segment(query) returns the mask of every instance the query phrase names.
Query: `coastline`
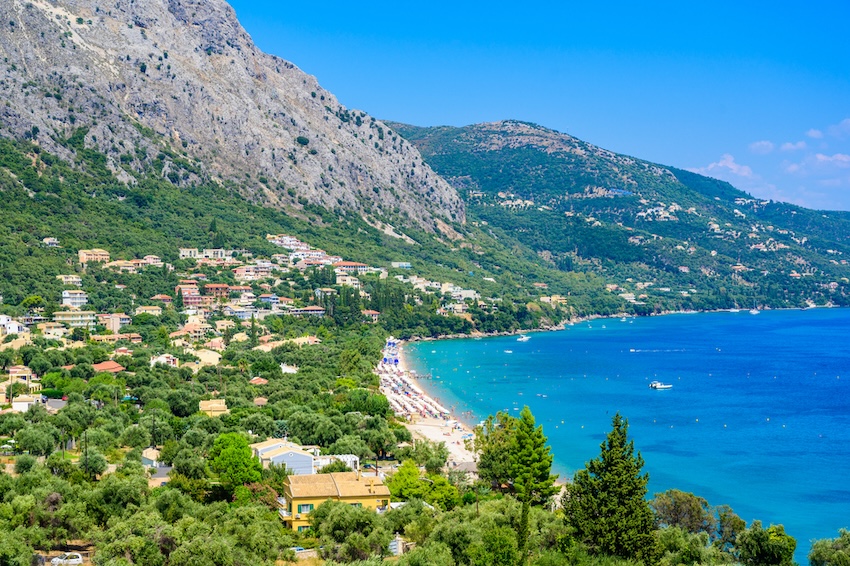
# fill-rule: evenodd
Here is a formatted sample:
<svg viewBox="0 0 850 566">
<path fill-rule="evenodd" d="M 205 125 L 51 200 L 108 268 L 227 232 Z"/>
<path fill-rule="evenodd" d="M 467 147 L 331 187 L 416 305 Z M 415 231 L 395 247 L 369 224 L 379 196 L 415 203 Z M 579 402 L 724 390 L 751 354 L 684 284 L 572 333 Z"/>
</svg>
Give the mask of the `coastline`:
<svg viewBox="0 0 850 566">
<path fill-rule="evenodd" d="M 572 325 L 597 320 L 609 320 L 625 318 L 633 319 L 675 315 L 685 315 L 719 313 L 727 313 L 736 314 L 733 309 L 712 309 L 710 310 L 669 310 L 643 315 L 622 312 L 608 315 L 596 314 L 580 316 L 563 321 L 555 326 L 492 332 L 483 332 L 473 331 L 468 334 L 448 334 L 435 337 L 412 337 L 400 342 L 425 342 L 458 339 L 465 339 L 488 338 L 507 336 L 515 336 L 532 333 L 561 331 Z M 763 307 L 757 310 L 761 312 L 782 311 L 802 311 L 820 309 L 840 309 L 845 307 L 834 305 L 811 305 L 805 308 L 793 307 Z M 742 308 L 739 312 L 746 312 L 750 309 Z"/>
<path fill-rule="evenodd" d="M 395 345 L 389 349 L 385 345 L 384 358 L 389 355 L 398 360 L 397 364 L 379 363 L 375 370 L 380 380 L 380 391 L 390 400 L 393 411 L 415 438 L 444 443 L 449 450 L 448 468 L 474 469 L 476 459 L 474 453 L 465 447 L 464 439 L 473 433 L 474 424 L 441 405 L 438 397 L 427 391 L 417 378 L 416 371 L 412 370 L 404 348 L 407 343 L 457 339 L 474 339 L 510 336 L 541 332 L 562 331 L 575 324 L 597 320 L 629 318 L 638 318 L 638 315 L 623 313 L 608 315 L 591 315 L 575 318 L 553 327 L 490 333 L 475 332 L 468 334 L 445 335 L 437 337 L 414 338 L 407 340 L 388 339 Z M 712 313 L 735 313 L 727 308 L 703 311 L 666 311 L 645 316 L 649 317 Z M 409 402 L 406 408 L 399 403 L 410 398 L 438 410 L 422 411 L 420 406 Z M 762 312 L 797 310 L 809 310 L 816 307 L 805 309 L 786 308 L 780 309 L 762 309 Z M 819 307 L 824 308 L 841 308 L 837 307 Z"/>
<path fill-rule="evenodd" d="M 460 420 L 434 398 L 424 391 L 417 382 L 416 372 L 411 370 L 403 350 L 404 342 L 388 339 L 383 358 L 389 362 L 381 361 L 375 371 L 380 381 L 380 391 L 387 397 L 394 412 L 415 439 L 423 439 L 438 443 L 444 442 L 449 452 L 447 468 L 474 471 L 476 462 L 475 454 L 465 447 L 465 439 L 470 438 L 474 430 L 467 424 Z"/>
</svg>

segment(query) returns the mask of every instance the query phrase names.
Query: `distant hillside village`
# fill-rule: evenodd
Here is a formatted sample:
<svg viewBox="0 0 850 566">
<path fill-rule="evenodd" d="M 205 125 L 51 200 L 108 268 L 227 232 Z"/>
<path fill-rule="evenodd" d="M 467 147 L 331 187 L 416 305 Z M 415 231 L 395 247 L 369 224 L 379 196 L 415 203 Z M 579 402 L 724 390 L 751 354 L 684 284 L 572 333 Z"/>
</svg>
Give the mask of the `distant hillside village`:
<svg viewBox="0 0 850 566">
<path fill-rule="evenodd" d="M 388 267 L 375 267 L 331 255 L 290 235 L 267 235 L 265 240 L 287 251 L 267 257 L 257 257 L 245 250 L 179 248 L 179 261 L 193 266 L 197 271 L 175 272 L 174 266 L 153 255 L 131 260 L 112 258 L 108 249 L 79 249 L 77 269 L 56 277 L 65 288 L 52 310 L 44 297 L 32 297 L 26 314 L 17 318 L 0 314 L 0 350 L 14 350 L 33 344 L 33 337 L 45 338 L 62 348 L 87 342 L 114 346 L 112 357 L 132 355 L 134 346 L 153 347 L 149 363 L 190 369 L 195 373 L 205 367 L 216 367 L 230 342 L 256 341 L 255 350 L 269 352 L 283 344 L 307 345 L 321 343 L 320 337 L 306 335 L 285 338 L 262 324 L 269 316 L 311 317 L 319 319 L 326 317 L 341 293 L 355 295 L 360 303 L 372 299 L 360 280 L 367 276 L 383 282 L 389 278 Z M 92 269 L 160 281 L 164 272 L 177 278 L 177 284 L 148 297 L 132 296 L 133 312 L 105 312 L 97 307 L 98 288 L 85 289 L 84 278 Z M 412 292 L 434 296 L 433 315 L 466 317 L 470 308 L 492 308 L 498 299 L 482 300 L 480 292 L 448 282 L 432 281 L 413 274 L 397 274 L 392 279 Z M 0 405 L 9 405 L 6 411 L 23 412 L 38 401 L 42 386 L 39 373 L 25 366 L 11 366 L 0 396 Z M 158 320 L 169 314 L 178 315 L 177 328 L 167 333 L 167 340 L 153 343 L 133 328 L 140 326 L 159 326 Z M 361 323 L 378 323 L 382 312 L 364 307 L 357 317 Z M 116 374 L 126 368 L 112 361 L 95 365 L 95 370 Z M 413 270 L 410 261 L 391 262 L 389 269 L 406 272 Z M 309 292 L 296 292 L 296 280 L 305 285 L 318 280 L 324 284 L 311 287 Z M 542 297 L 542 303 L 561 304 L 563 296 Z M 50 248 L 59 246 L 58 239 L 47 236 L 42 243 Z M 56 410 L 62 403 L 47 403 L 48 410 Z M 282 366 L 283 372 L 296 372 L 297 368 Z M 420 307 L 424 304 L 419 295 L 412 297 Z M 233 283 L 218 282 L 225 274 Z M 116 283 L 115 290 L 124 290 L 128 286 Z M 200 408 L 212 416 L 215 410 Z M 101 287 L 107 281 L 101 280 L 94 284 Z M 536 284 L 542 291 L 546 284 Z"/>
</svg>

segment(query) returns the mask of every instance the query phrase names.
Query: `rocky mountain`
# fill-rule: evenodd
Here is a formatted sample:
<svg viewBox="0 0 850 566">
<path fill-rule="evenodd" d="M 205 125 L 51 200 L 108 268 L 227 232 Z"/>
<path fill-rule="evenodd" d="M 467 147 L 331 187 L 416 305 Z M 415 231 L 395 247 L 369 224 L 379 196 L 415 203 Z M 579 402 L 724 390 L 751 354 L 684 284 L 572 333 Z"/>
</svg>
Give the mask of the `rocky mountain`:
<svg viewBox="0 0 850 566">
<path fill-rule="evenodd" d="M 180 187 L 211 179 L 232 187 L 255 202 L 278 207 L 300 207 L 312 203 L 330 209 L 355 211 L 371 222 L 416 225 L 427 230 L 453 232 L 448 224 L 465 220 L 464 204 L 457 192 L 423 163 L 418 151 L 384 123 L 360 111 L 347 109 L 312 77 L 288 62 L 260 51 L 240 25 L 232 8 L 221 0 L 6 0 L 0 3 L 0 136 L 18 139 L 29 138 L 63 159 L 74 160 L 68 139 L 103 154 L 107 165 L 123 183 L 132 184 L 140 172 L 153 172 Z"/>
<path fill-rule="evenodd" d="M 604 276 L 623 298 L 648 305 L 670 303 L 663 298 L 678 297 L 683 307 L 713 308 L 757 302 L 777 306 L 801 305 L 808 301 L 845 304 L 850 293 L 850 214 L 839 212 L 814 211 L 787 204 L 754 198 L 725 182 L 608 151 L 571 136 L 537 125 L 512 120 L 464 127 L 423 128 L 393 123 L 389 124 L 419 148 L 428 163 L 458 189 L 465 198 L 471 221 L 532 249 L 543 260 L 562 269 L 593 272 Z"/>
</svg>

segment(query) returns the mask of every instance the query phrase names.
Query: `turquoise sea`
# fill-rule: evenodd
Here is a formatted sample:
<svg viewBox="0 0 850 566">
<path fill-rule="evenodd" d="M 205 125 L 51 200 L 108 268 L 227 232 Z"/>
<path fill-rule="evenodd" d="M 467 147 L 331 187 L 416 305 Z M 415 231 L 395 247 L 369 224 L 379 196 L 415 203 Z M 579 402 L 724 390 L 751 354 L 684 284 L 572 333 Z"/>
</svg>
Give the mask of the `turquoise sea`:
<svg viewBox="0 0 850 566">
<path fill-rule="evenodd" d="M 420 379 L 421 386 L 470 425 L 501 409 L 516 414 L 523 405 L 529 406 L 548 437 L 555 457 L 555 471 L 567 477 L 596 455 L 617 410 L 630 421 L 630 435 L 646 461 L 651 494 L 675 487 L 702 496 L 713 505 L 728 504 L 748 522 L 759 518 L 764 524 L 781 523 L 798 542 L 797 561 L 805 565 L 811 539 L 838 537 L 838 528 L 850 528 L 850 310 L 814 309 L 799 311 L 681 314 L 639 319 L 602 319 L 576 324 L 558 332 L 532 333 L 526 343 L 510 337 L 422 342 L 405 345 L 406 361 L 421 374 L 432 374 L 432 380 Z M 647 387 L 655 379 L 674 386 L 661 392 Z"/>
</svg>

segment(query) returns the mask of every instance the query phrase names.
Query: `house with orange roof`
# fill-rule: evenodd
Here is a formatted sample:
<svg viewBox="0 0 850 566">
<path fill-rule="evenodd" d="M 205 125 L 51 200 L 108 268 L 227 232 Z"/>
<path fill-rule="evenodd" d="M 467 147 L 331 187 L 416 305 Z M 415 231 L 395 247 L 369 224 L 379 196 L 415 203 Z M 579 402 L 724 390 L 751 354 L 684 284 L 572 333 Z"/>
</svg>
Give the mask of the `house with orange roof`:
<svg viewBox="0 0 850 566">
<path fill-rule="evenodd" d="M 97 364 L 93 364 L 92 366 L 96 373 L 110 373 L 115 374 L 125 370 L 125 368 L 116 362 L 112 360 L 108 360 Z"/>
<path fill-rule="evenodd" d="M 352 273 L 364 273 L 368 270 L 368 265 L 362 263 L 347 261 L 341 261 L 333 264 L 335 271 L 349 274 Z"/>
<path fill-rule="evenodd" d="M 373 323 L 377 323 L 381 313 L 379 311 L 371 310 L 361 310 L 361 314 Z"/>
<path fill-rule="evenodd" d="M 227 298 L 230 292 L 230 288 L 228 284 L 214 283 L 210 283 L 203 286 L 206 294 L 214 297 Z"/>
</svg>

